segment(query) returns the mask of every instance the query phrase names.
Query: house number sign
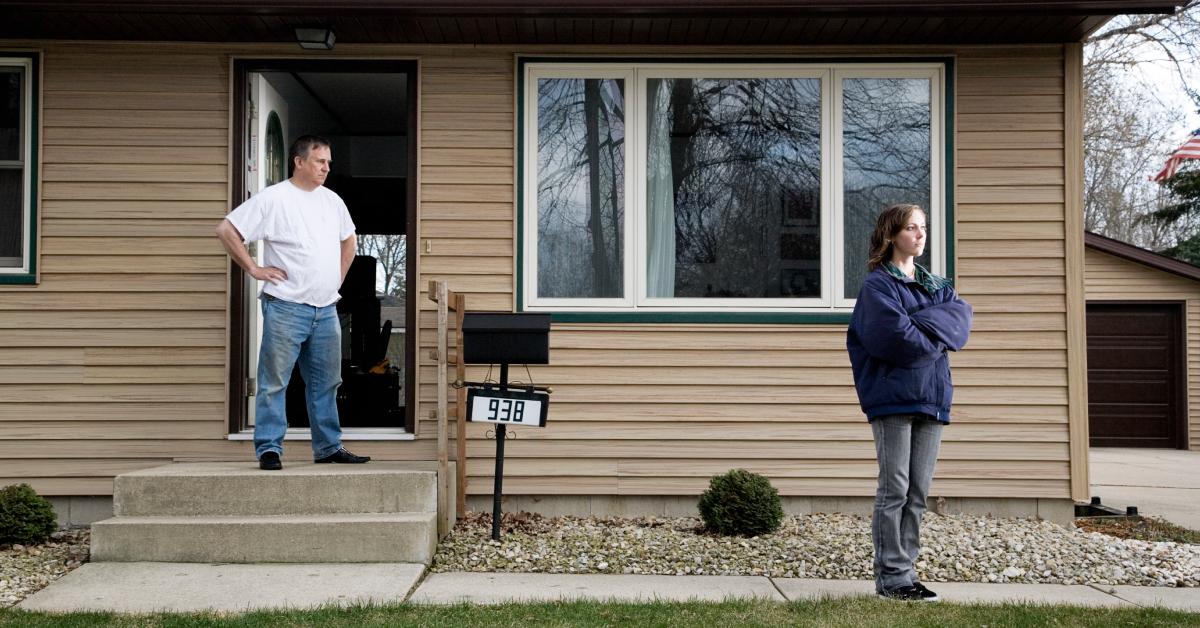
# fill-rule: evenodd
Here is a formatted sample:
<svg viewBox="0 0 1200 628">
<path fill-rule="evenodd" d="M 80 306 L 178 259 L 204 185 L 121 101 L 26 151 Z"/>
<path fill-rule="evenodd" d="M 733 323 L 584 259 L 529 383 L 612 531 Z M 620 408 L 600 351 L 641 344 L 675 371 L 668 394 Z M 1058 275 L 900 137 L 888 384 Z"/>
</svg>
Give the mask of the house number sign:
<svg viewBox="0 0 1200 628">
<path fill-rule="evenodd" d="M 536 427 L 545 427 L 549 402 L 549 396 L 544 393 L 519 390 L 501 390 L 497 388 L 469 388 L 467 392 L 467 421 L 472 422 L 481 422 L 505 425 Z"/>
</svg>

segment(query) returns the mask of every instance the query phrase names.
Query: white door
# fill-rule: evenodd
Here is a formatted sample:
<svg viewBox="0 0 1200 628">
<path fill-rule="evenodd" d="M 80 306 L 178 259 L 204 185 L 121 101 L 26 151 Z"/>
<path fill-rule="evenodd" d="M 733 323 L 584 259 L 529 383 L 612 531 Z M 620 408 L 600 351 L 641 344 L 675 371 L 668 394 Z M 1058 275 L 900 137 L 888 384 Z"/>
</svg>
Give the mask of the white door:
<svg viewBox="0 0 1200 628">
<path fill-rule="evenodd" d="M 262 74 L 250 73 L 248 77 L 250 100 L 247 109 L 249 118 L 247 126 L 251 135 L 246 139 L 247 147 L 246 182 L 247 198 L 287 177 L 287 157 L 290 144 L 287 134 L 288 124 L 288 104 Z M 261 308 L 257 299 L 261 286 L 261 282 L 247 275 L 245 284 L 247 309 L 248 343 L 249 341 L 247 371 L 252 379 L 256 377 L 262 326 Z M 255 420 L 254 385 L 248 388 L 247 409 L 248 424 L 252 426 Z M 251 245 L 251 252 L 257 263 L 262 263 L 261 247 L 257 243 Z"/>
</svg>

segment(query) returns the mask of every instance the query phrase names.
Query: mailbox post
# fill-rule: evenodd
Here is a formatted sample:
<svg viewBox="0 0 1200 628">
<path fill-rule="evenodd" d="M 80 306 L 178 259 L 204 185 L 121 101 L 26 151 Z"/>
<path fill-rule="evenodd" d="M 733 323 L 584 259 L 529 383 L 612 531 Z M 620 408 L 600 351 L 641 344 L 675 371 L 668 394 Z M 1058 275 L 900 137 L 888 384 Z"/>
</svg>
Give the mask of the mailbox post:
<svg viewBox="0 0 1200 628">
<path fill-rule="evenodd" d="M 501 501 L 503 492 L 504 447 L 509 423 L 544 426 L 548 399 L 541 401 L 542 394 L 534 392 L 532 385 L 524 387 L 526 392 L 510 391 L 508 383 L 509 364 L 549 364 L 548 335 L 550 327 L 550 314 L 530 313 L 503 313 L 469 312 L 464 315 L 462 326 L 463 338 L 463 361 L 467 364 L 500 364 L 500 379 L 498 389 L 494 397 L 488 397 L 490 386 L 474 390 L 468 395 L 468 420 L 495 423 L 496 447 L 493 505 L 492 540 L 500 540 Z M 485 416 L 478 418 L 474 412 L 477 401 L 486 401 L 491 412 L 485 412 Z M 531 422 L 533 415 L 526 416 L 524 409 L 527 402 L 537 408 L 536 422 Z M 513 410 L 516 404 L 520 404 L 518 413 Z"/>
</svg>

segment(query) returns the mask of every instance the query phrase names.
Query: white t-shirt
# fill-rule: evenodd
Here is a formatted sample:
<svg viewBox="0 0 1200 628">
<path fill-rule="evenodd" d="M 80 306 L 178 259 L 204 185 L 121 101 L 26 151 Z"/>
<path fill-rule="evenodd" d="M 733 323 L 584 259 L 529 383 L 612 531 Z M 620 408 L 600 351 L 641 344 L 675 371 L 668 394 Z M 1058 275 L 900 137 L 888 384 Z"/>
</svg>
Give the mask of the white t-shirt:
<svg viewBox="0 0 1200 628">
<path fill-rule="evenodd" d="M 338 302 L 341 279 L 341 242 L 355 233 L 355 227 L 345 204 L 337 194 L 323 186 L 307 192 L 286 180 L 262 190 L 225 216 L 247 242 L 262 240 L 264 244 L 264 265 L 283 269 L 288 279 L 277 284 L 263 281 L 263 292 L 284 300 L 322 307 Z"/>
</svg>

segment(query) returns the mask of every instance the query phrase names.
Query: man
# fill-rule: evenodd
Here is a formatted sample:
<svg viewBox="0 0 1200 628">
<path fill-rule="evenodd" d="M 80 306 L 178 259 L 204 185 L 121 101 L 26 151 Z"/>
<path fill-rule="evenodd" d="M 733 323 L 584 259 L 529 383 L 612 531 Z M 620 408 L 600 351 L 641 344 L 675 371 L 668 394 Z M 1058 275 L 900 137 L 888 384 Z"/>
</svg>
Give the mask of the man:
<svg viewBox="0 0 1200 628">
<path fill-rule="evenodd" d="M 371 458 L 354 455 L 342 447 L 336 393 L 341 381 L 341 329 L 336 309 L 338 291 L 354 257 L 356 245 L 355 228 L 344 202 L 337 194 L 323 186 L 332 162 L 329 141 L 307 134 L 295 140 L 288 155 L 295 169 L 290 179 L 264 189 L 228 214 L 215 231 L 230 257 L 251 276 L 265 282 L 262 293 L 263 330 L 257 378 L 255 437 L 256 454 L 261 470 L 279 470 L 286 426 L 286 391 L 294 365 L 298 365 L 305 384 L 315 463 L 365 463 Z M 245 242 L 263 240 L 265 266 L 259 266 L 246 250 Z"/>
</svg>

